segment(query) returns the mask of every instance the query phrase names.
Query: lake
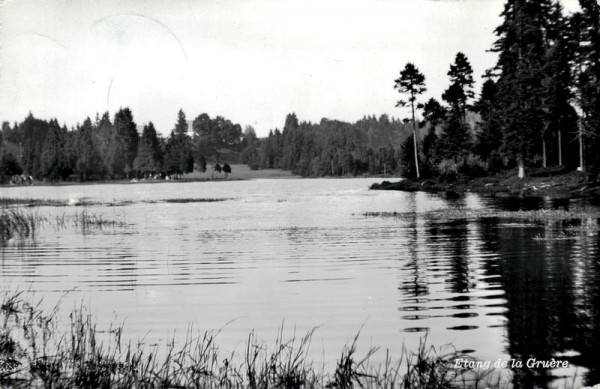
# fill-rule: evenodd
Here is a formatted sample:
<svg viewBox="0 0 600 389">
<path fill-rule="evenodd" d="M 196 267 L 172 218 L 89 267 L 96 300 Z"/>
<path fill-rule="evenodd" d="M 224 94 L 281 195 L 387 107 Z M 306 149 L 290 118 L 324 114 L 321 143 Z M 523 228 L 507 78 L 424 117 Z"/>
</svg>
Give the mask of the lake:
<svg viewBox="0 0 600 389">
<path fill-rule="evenodd" d="M 359 330 L 361 351 L 374 344 L 399 356 L 403 347 L 415 350 L 423 338 L 434 347 L 448 345 L 479 360 L 547 360 L 552 358 L 569 361 L 567 369 L 513 368 L 517 387 L 551 387 L 576 375 L 575 385 L 600 383 L 600 242 L 597 218 L 534 221 L 522 218 L 473 216 L 462 218 L 431 217 L 431 211 L 450 209 L 501 209 L 507 205 L 472 194 L 450 201 L 433 194 L 367 190 L 376 179 L 277 179 L 184 183 L 122 184 L 2 188 L 1 197 L 56 199 L 90 206 L 41 206 L 34 211 L 48 218 L 32 239 L 11 242 L 2 249 L 0 281 L 6 290 L 29 289 L 49 304 L 60 302 L 65 311 L 80 303 L 89 306 L 101 325 L 125 321 L 125 336 L 153 343 L 183 336 L 192 323 L 201 330 L 221 330 L 218 339 L 220 349 L 240 354 L 251 330 L 268 344 L 282 327 L 285 335 L 303 335 L 317 326 L 311 347 L 316 358 L 332 365 L 344 346 L 350 343 Z M 61 226 L 51 221 L 82 211 L 118 223 L 99 226 Z M 381 349 L 373 360 L 383 360 L 385 352 Z M 181 199 L 211 199 L 220 201 L 185 201 Z M 385 216 L 391 212 L 401 213 L 400 217 Z"/>
</svg>

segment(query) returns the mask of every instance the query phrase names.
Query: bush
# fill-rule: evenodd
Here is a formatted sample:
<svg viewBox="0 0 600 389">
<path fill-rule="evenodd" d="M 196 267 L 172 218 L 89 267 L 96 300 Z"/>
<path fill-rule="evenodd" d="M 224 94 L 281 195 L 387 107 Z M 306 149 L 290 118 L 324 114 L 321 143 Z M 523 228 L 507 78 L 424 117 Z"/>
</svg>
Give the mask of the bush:
<svg viewBox="0 0 600 389">
<path fill-rule="evenodd" d="M 440 174 L 440 179 L 447 182 L 453 182 L 457 179 L 458 175 L 458 164 L 454 160 L 450 159 L 443 159 L 438 166 L 438 170 Z"/>
<path fill-rule="evenodd" d="M 487 175 L 485 162 L 482 161 L 480 157 L 473 155 L 468 155 L 464 160 L 463 164 L 461 165 L 460 172 L 462 174 L 472 178 L 477 177 L 483 177 Z"/>
<path fill-rule="evenodd" d="M 9 180 L 13 176 L 22 174 L 23 171 L 19 163 L 14 155 L 9 152 L 4 152 L 0 158 L 0 182 L 4 182 Z"/>
<path fill-rule="evenodd" d="M 488 161 L 488 171 L 491 172 L 498 172 L 505 168 L 503 159 L 501 155 L 498 151 L 493 151 L 490 156 L 490 157 Z"/>
</svg>

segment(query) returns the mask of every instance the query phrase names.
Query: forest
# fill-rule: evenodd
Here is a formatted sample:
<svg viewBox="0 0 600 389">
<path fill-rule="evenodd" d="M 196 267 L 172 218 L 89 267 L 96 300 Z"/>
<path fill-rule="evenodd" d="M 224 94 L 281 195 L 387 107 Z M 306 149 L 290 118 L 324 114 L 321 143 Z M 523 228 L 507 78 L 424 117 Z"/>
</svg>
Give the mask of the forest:
<svg viewBox="0 0 600 389">
<path fill-rule="evenodd" d="M 437 177 L 447 180 L 455 179 L 459 175 L 474 177 L 494 174 L 500 170 L 519 167 L 519 175 L 524 175 L 526 167 L 563 166 L 566 170 L 579 168 L 597 179 L 600 171 L 600 155 L 596 152 L 600 145 L 600 4 L 595 0 L 580 0 L 580 11 L 567 16 L 559 2 L 547 0 L 507 0 L 502 15 L 503 23 L 495 29 L 497 40 L 489 50 L 498 54 L 497 64 L 483 75 L 484 81 L 478 95 L 474 90 L 473 70 L 466 54 L 459 52 L 448 69 L 448 86 L 439 99 L 421 99 L 426 90 L 426 78 L 413 63 L 407 63 L 393 84 L 401 97 L 395 106 L 409 114 L 406 119 L 389 121 L 383 116 L 379 121 L 368 117 L 354 124 L 323 120 L 319 124 L 299 123 L 294 115 L 288 116 L 282 133 L 275 129 L 267 138 L 249 142 L 243 160 L 255 168 L 277 167 L 291 170 L 304 176 L 375 174 L 399 173 L 403 176 L 413 178 Z"/>
<path fill-rule="evenodd" d="M 282 131 L 274 128 L 265 138 L 258 138 L 252 126 L 242 127 L 220 116 L 213 118 L 203 112 L 189 124 L 183 111 L 179 112 L 173 129 L 167 137 L 160 136 L 151 121 L 139 129 L 129 108 L 121 108 L 112 119 L 107 111 L 70 129 L 53 119 L 49 121 L 37 119 L 31 114 L 20 123 L 3 123 L 0 141 L 0 179 L 5 182 L 15 175 L 25 174 L 39 180 L 77 180 L 81 181 L 174 175 L 206 170 L 208 164 L 241 161 L 254 169 L 280 168 L 308 177 L 400 174 L 405 177 L 437 177 L 454 180 L 458 175 L 485 176 L 506 169 L 519 168 L 519 175 L 523 177 L 527 168 L 557 166 L 585 171 L 597 180 L 600 170 L 600 99 L 600 4 L 595 0 L 579 0 L 580 11 L 567 15 L 558 1 L 544 0 L 508 0 L 504 7 L 501 25 L 494 30 L 497 38 L 490 50 L 499 56 L 496 65 L 485 72 L 480 90 L 476 94 L 473 70 L 467 56 L 460 51 L 447 69 L 448 86 L 439 99 L 422 97 L 427 90 L 426 78 L 412 62 L 406 64 L 393 84 L 400 96 L 396 106 L 406 119 L 368 116 L 354 123 L 323 119 L 318 123 L 302 121 L 293 113 L 287 114 Z"/>
<path fill-rule="evenodd" d="M 15 175 L 25 174 L 39 180 L 51 181 L 66 180 L 86 181 L 131 178 L 163 178 L 167 176 L 177 176 L 197 170 L 206 171 L 208 160 L 220 163 L 223 153 L 239 150 L 243 147 L 241 126 L 219 116 L 211 119 L 207 114 L 201 114 L 191 122 L 192 132 L 183 110 L 179 111 L 175 125 L 166 139 L 158 133 L 152 122 L 144 125 L 140 135 L 130 108 L 121 108 L 111 120 L 108 111 L 93 121 L 88 117 L 81 124 L 70 130 L 55 119 L 48 121 L 37 119 L 31 114 L 21 123 L 16 123 L 11 127 L 9 123 L 3 123 L 2 134 L 3 153 L 0 162 L 0 176 L 5 182 Z"/>
</svg>

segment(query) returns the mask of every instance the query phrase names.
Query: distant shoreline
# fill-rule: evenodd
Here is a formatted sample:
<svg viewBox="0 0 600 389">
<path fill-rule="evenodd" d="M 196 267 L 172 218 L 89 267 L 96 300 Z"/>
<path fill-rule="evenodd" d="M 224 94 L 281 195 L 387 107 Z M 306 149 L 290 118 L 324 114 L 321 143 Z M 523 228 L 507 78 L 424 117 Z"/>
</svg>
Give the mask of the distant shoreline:
<svg viewBox="0 0 600 389">
<path fill-rule="evenodd" d="M 185 175 L 180 179 L 164 180 L 166 179 L 154 180 L 132 179 L 98 180 L 99 181 L 58 181 L 54 182 L 34 180 L 32 184 L 16 185 L 6 184 L 0 185 L 0 188 L 44 187 L 49 186 L 65 186 L 88 185 L 105 185 L 112 184 L 123 185 L 146 184 L 171 183 L 210 182 L 242 181 L 256 179 L 302 178 L 299 176 L 294 176 L 291 172 L 275 169 L 252 170 L 245 165 L 231 165 L 233 171 L 225 178 L 224 173 L 214 173 L 208 169 L 206 172 L 195 171 Z"/>
<path fill-rule="evenodd" d="M 362 178 L 398 179 L 398 176 L 373 175 L 358 175 L 311 177 L 305 177 L 293 174 L 292 172 L 279 169 L 265 169 L 253 170 L 245 165 L 232 165 L 232 172 L 226 179 L 223 173 L 214 173 L 214 179 L 212 171 L 203 172 L 195 171 L 185 175 L 180 179 L 164 180 L 166 179 L 154 180 L 132 179 L 98 180 L 96 181 L 57 181 L 53 182 L 34 180 L 32 184 L 15 185 L 7 184 L 1 184 L 0 188 L 44 187 L 59 186 L 100 185 L 108 185 L 112 184 L 121 185 L 149 184 L 170 183 L 214 182 L 243 181 L 258 179 L 348 179 Z"/>
</svg>

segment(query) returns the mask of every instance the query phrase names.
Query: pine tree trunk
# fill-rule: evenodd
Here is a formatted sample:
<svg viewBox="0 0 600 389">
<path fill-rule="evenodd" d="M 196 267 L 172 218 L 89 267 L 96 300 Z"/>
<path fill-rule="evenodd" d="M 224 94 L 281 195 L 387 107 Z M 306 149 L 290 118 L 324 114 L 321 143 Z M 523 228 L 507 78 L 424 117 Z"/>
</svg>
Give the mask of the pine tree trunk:
<svg viewBox="0 0 600 389">
<path fill-rule="evenodd" d="M 525 176 L 524 162 L 524 158 L 522 154 L 519 158 L 518 165 L 518 175 L 519 179 L 523 179 Z"/>
<path fill-rule="evenodd" d="M 558 162 L 559 166 L 562 166 L 562 140 L 561 127 L 560 118 L 558 124 L 559 124 L 558 129 Z"/>
<path fill-rule="evenodd" d="M 546 145 L 546 141 L 545 136 L 542 141 L 543 145 L 543 168 L 546 168 L 547 166 L 547 160 Z"/>
<path fill-rule="evenodd" d="M 582 118 L 579 118 L 578 122 L 579 132 L 579 150 L 580 162 L 578 170 L 583 172 L 584 170 L 584 158 L 583 154 L 584 150 L 583 143 L 583 127 Z"/>
<path fill-rule="evenodd" d="M 416 171 L 416 176 L 418 180 L 420 177 L 418 158 L 417 136 L 416 127 L 415 117 L 414 100 L 411 104 L 412 112 L 413 131 L 414 149 L 415 165 Z"/>
</svg>

